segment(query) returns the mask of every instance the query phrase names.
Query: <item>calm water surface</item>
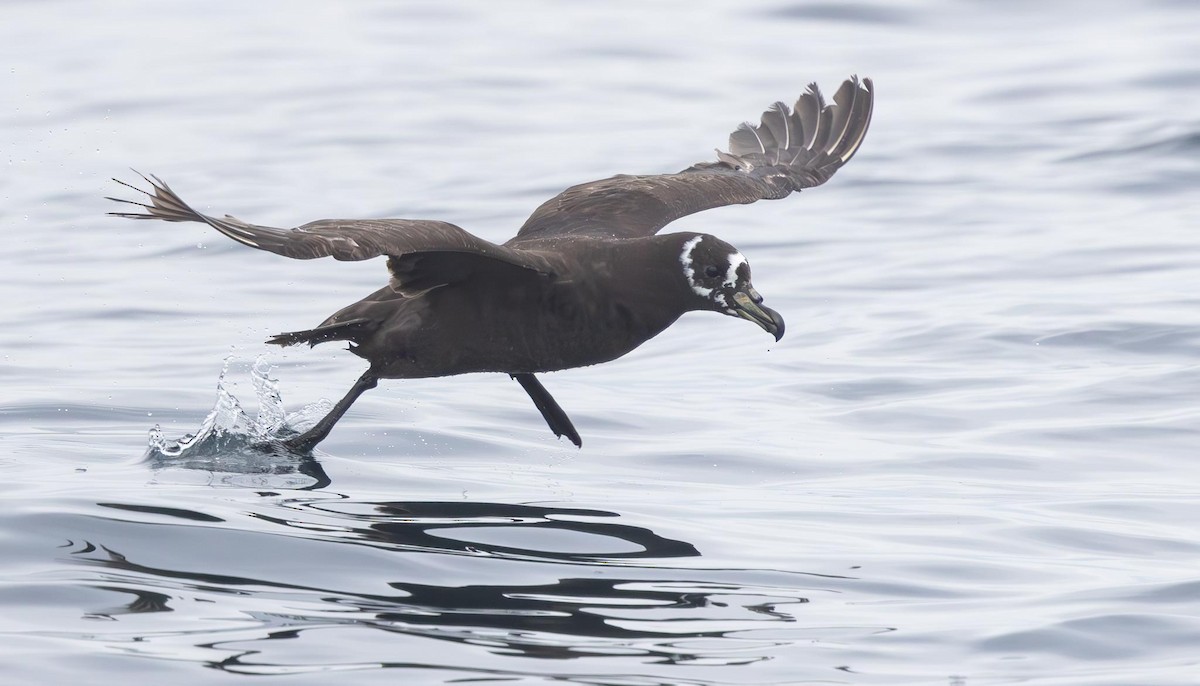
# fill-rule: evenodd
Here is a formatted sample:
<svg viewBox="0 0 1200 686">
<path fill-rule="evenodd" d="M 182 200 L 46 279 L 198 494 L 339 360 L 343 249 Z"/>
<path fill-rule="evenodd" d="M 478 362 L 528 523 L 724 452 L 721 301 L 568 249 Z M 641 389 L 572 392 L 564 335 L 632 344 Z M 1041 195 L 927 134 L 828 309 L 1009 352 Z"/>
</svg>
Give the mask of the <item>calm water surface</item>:
<svg viewBox="0 0 1200 686">
<path fill-rule="evenodd" d="M 1200 7 L 1193 2 L 972 3 L 926 0 L 902 3 L 291 3 L 9 2 L 0 7 L 0 226 L 4 240 L 0 342 L 0 680 L 4 683 L 208 683 L 268 674 L 276 683 L 763 684 L 1194 684 L 1200 682 L 1200 238 Z M 586 439 L 582 452 L 553 438 L 520 388 L 499 374 L 385 384 L 363 398 L 311 460 L 245 450 L 259 412 L 313 413 L 345 391 L 363 364 L 338 349 L 267 350 L 267 335 L 310 326 L 383 282 L 382 263 L 294 262 L 239 246 L 198 225 L 126 222 L 104 216 L 129 166 L 160 175 L 202 211 L 287 227 L 321 217 L 400 216 L 449 220 L 496 242 L 508 238 L 535 205 L 567 185 L 612 174 L 672 171 L 709 158 L 735 124 L 818 79 L 830 91 L 851 72 L 874 77 L 879 95 L 873 128 L 859 156 L 828 185 L 787 201 L 709 211 L 670 228 L 714 232 L 739 246 L 754 264 L 756 285 L 790 324 L 781 344 L 748 324 L 698 312 L 620 362 L 544 377 Z M 207 437 L 178 456 L 147 449 L 155 425 L 165 441 L 200 431 Z"/>
</svg>

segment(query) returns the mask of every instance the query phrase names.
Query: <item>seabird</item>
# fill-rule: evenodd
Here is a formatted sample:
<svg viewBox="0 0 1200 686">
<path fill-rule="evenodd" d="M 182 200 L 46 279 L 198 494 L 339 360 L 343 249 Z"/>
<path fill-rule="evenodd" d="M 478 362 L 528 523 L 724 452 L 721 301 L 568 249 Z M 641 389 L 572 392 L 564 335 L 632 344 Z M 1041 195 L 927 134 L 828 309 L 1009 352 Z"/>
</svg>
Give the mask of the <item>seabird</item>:
<svg viewBox="0 0 1200 686">
<path fill-rule="evenodd" d="M 386 255 L 390 279 L 384 287 L 333 314 L 315 328 L 278 334 L 266 342 L 283 346 L 348 340 L 350 351 L 369 362 L 369 368 L 326 416 L 310 429 L 282 441 L 289 449 L 307 453 L 322 441 L 358 397 L 383 379 L 436 377 L 476 372 L 506 372 L 525 389 L 553 432 L 581 447 L 579 432 L 534 374 L 596 364 L 619 358 L 661 332 L 688 311 L 707 310 L 749 320 L 780 340 L 785 322 L 752 286 L 749 262 L 736 248 L 715 236 L 691 232 L 657 235 L 662 228 L 681 217 L 711 208 L 778 198 L 824 183 L 857 152 L 869 126 L 873 105 L 872 80 L 850 77 L 827 104 L 816 84 L 810 84 L 791 109 L 779 101 L 764 112 L 757 127 L 745 122 L 729 136 L 729 152 L 716 151 L 717 161 L 700 163 L 673 174 L 616 176 L 573 186 L 538 207 L 510 241 L 498 246 L 443 221 L 402 219 L 318 220 L 289 230 L 251 224 L 227 215 L 220 219 L 197 212 L 156 176 L 144 177 L 152 191 L 114 180 L 147 196 L 149 202 L 109 199 L 142 207 L 145 212 L 112 212 L 119 217 L 200 222 L 245 245 L 296 259 L 364 260 Z"/>
</svg>

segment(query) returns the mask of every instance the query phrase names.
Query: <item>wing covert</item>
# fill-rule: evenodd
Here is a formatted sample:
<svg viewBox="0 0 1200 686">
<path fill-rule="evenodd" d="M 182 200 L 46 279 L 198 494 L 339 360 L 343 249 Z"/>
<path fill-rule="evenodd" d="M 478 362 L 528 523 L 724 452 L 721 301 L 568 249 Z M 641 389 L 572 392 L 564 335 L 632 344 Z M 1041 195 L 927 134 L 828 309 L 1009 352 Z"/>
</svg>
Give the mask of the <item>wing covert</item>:
<svg viewBox="0 0 1200 686">
<path fill-rule="evenodd" d="M 146 212 L 114 212 L 109 214 L 134 219 L 156 219 L 175 222 L 191 221 L 204 223 L 242 244 L 295 259 L 312 259 L 326 257 L 348 261 L 364 260 L 386 255 L 396 289 L 422 290 L 439 285 L 460 281 L 500 265 L 544 276 L 549 274 L 544 265 L 532 256 L 479 238 L 451 223 L 432 220 L 393 219 L 317 220 L 292 229 L 283 229 L 252 224 L 228 215 L 218 218 L 200 213 L 185 203 L 161 178 L 142 176 L 154 190 L 149 192 L 119 180 L 113 180 L 148 196 L 148 203 L 112 198 L 108 199 L 142 207 Z"/>
<path fill-rule="evenodd" d="M 824 183 L 857 152 L 869 126 L 873 107 L 873 81 L 852 77 L 843 82 L 830 103 L 826 103 L 817 86 L 812 83 L 791 109 L 777 102 L 763 114 L 759 125 L 742 124 L 729 137 L 729 153 L 717 151 L 718 161 L 697 164 L 678 173 L 640 176 L 622 175 L 573 186 L 538 207 L 507 245 L 564 235 L 594 235 L 610 237 L 635 237 L 652 235 L 677 218 L 711 208 L 786 197 L 790 193 Z"/>
</svg>

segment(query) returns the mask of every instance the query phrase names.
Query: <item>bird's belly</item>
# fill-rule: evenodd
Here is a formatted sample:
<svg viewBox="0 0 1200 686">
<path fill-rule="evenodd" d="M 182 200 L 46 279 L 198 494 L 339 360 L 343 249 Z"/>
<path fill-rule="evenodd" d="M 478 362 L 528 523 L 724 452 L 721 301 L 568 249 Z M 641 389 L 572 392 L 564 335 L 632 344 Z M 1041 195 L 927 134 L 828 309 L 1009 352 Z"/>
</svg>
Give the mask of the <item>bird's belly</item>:
<svg viewBox="0 0 1200 686">
<path fill-rule="evenodd" d="M 385 340 L 377 341 L 374 349 L 387 352 L 364 357 L 387 358 L 387 364 L 374 364 L 381 376 L 397 378 L 434 377 L 476 372 L 530 373 L 553 371 L 602 363 L 622 356 L 663 330 L 671 322 L 649 323 L 635 321 L 621 308 L 503 307 L 443 307 L 429 307 L 420 320 L 402 328 L 391 330 Z"/>
<path fill-rule="evenodd" d="M 427 369 L 434 375 L 443 375 L 476 372 L 528 373 L 553 371 L 596 364 L 615 359 L 633 350 L 647 338 L 635 338 L 606 328 L 582 332 L 573 327 L 559 326 L 543 321 L 536 327 L 515 329 L 509 326 L 489 326 L 484 322 L 477 322 L 472 333 L 455 336 L 453 347 L 429 347 L 424 351 L 414 350 L 417 365 Z M 424 356 L 432 365 L 420 364 Z"/>
</svg>

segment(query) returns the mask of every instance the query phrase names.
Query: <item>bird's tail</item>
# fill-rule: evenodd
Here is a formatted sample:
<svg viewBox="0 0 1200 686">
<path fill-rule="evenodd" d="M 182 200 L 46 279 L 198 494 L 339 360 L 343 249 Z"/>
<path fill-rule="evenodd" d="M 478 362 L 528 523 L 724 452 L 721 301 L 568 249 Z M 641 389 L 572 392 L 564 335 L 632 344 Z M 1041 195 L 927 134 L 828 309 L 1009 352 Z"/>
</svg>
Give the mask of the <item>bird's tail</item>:
<svg viewBox="0 0 1200 686">
<path fill-rule="evenodd" d="M 311 347 L 324 342 L 343 340 L 359 343 L 364 338 L 375 331 L 379 324 L 376 320 L 363 318 L 328 324 L 309 330 L 282 333 L 274 336 L 265 343 L 283 346 L 288 346 L 306 343 Z"/>
</svg>

